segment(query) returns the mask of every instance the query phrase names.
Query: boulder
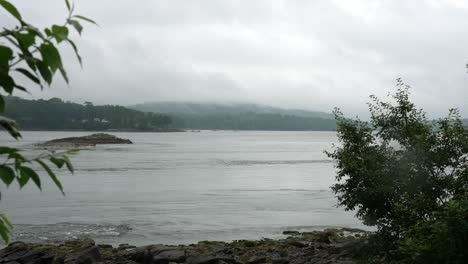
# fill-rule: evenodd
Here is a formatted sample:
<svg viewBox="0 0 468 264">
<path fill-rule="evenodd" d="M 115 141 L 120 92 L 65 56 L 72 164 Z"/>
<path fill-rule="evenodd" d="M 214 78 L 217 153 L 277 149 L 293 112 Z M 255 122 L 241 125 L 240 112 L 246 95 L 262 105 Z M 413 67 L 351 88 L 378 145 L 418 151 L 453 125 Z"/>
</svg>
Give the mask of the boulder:
<svg viewBox="0 0 468 264">
<path fill-rule="evenodd" d="M 125 257 L 130 260 L 134 261 L 138 263 L 145 264 L 151 264 L 153 259 L 153 256 L 150 251 L 149 247 L 138 247 L 128 251 Z"/>
<path fill-rule="evenodd" d="M 187 258 L 185 262 L 187 264 L 232 264 L 239 263 L 235 260 L 230 258 L 225 258 L 216 256 L 206 255 L 194 255 L 187 257 Z"/>
<path fill-rule="evenodd" d="M 153 264 L 168 264 L 171 262 L 179 263 L 183 263 L 184 262 L 186 257 L 185 255 L 185 251 L 181 250 L 166 250 L 168 251 L 163 251 L 158 254 L 153 256 Z"/>
<path fill-rule="evenodd" d="M 64 262 L 66 264 L 92 264 L 97 263 L 102 260 L 101 259 L 101 255 L 97 246 L 93 246 L 93 247 L 88 248 L 75 253 L 74 253 L 66 258 Z"/>
</svg>

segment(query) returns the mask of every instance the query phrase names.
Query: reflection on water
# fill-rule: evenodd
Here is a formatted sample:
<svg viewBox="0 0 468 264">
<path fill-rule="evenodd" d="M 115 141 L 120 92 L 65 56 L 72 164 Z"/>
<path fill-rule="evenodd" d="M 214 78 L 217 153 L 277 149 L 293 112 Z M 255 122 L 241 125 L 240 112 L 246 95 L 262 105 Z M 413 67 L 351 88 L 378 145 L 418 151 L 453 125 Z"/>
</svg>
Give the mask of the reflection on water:
<svg viewBox="0 0 468 264">
<path fill-rule="evenodd" d="M 134 141 L 134 145 L 107 145 L 83 150 L 72 157 L 77 172 L 72 176 L 61 172 L 61 178 L 67 196 L 62 196 L 49 180 L 45 180 L 42 193 L 32 185 L 19 192 L 17 186 L 1 187 L 2 197 L 0 210 L 6 213 L 16 225 L 14 234 L 17 239 L 29 241 L 67 239 L 86 236 L 108 243 L 132 243 L 137 244 L 160 243 L 187 243 L 203 240 L 230 240 L 280 236 L 284 229 L 318 229 L 328 226 L 362 227 L 352 214 L 336 207 L 336 200 L 328 187 L 333 184 L 334 174 L 333 163 L 322 153 L 337 141 L 333 132 L 253 132 L 204 131 L 200 133 L 112 133 Z M 15 145 L 37 154 L 43 151 L 32 147 L 35 143 L 56 138 L 89 134 L 82 132 L 25 132 L 23 141 L 13 142 L 5 135 L 0 138 L 1 144 Z"/>
</svg>

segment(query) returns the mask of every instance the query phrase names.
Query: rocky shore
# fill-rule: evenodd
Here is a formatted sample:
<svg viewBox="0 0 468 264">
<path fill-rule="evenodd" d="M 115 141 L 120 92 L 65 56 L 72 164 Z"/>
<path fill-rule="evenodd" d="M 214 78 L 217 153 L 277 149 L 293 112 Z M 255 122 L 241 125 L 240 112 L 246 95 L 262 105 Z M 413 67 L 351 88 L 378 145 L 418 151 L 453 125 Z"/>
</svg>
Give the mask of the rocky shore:
<svg viewBox="0 0 468 264">
<path fill-rule="evenodd" d="M 366 232 L 359 230 L 340 228 L 309 232 L 285 231 L 286 238 L 277 240 L 268 239 L 256 240 L 241 240 L 230 242 L 203 241 L 189 245 L 152 245 L 137 247 L 126 244 L 122 244 L 116 247 L 109 245 L 96 245 L 94 241 L 89 239 L 69 241 L 57 244 L 30 244 L 16 241 L 0 251 L 0 263 L 17 264 L 90 264 L 94 263 L 141 264 L 174 264 L 178 263 L 195 264 L 253 264 L 270 263 L 275 264 L 330 263 L 345 264 L 354 262 L 356 245 L 366 240 Z"/>
<path fill-rule="evenodd" d="M 129 139 L 124 139 L 116 137 L 116 136 L 104 133 L 97 133 L 86 136 L 80 137 L 71 137 L 51 140 L 43 143 L 38 144 L 35 146 L 42 147 L 69 147 L 94 146 L 100 144 L 133 144 Z"/>
</svg>

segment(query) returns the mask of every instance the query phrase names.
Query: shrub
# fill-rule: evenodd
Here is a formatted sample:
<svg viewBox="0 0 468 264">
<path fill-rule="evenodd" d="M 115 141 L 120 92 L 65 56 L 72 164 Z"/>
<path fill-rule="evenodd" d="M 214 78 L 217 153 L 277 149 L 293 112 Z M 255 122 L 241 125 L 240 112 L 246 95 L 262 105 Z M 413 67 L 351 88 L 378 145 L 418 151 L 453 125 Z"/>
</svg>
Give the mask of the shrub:
<svg viewBox="0 0 468 264">
<path fill-rule="evenodd" d="M 433 232 L 435 236 L 449 235 L 453 230 L 434 231 L 441 226 L 445 226 L 453 220 L 461 229 L 463 218 L 452 209 L 465 204 L 468 190 L 468 134 L 461 121 L 458 111 L 454 109 L 450 110 L 447 117 L 433 122 L 429 121 L 422 110 L 417 109 L 409 99 L 409 87 L 398 78 L 396 93 L 392 96 L 395 102 L 384 102 L 373 96 L 369 107 L 371 115 L 370 122 L 345 118 L 339 110 L 335 111 L 338 138 L 341 144 L 327 155 L 335 160 L 337 169 L 336 183 L 331 187 L 338 199 L 339 204 L 347 210 L 356 210 L 356 216 L 368 225 L 377 227 L 377 234 L 383 237 L 388 244 L 387 250 L 395 249 L 399 241 L 403 239 L 402 247 L 409 255 L 422 249 L 428 242 L 420 239 L 421 232 Z M 415 243 L 414 239 L 420 242 Z"/>
</svg>

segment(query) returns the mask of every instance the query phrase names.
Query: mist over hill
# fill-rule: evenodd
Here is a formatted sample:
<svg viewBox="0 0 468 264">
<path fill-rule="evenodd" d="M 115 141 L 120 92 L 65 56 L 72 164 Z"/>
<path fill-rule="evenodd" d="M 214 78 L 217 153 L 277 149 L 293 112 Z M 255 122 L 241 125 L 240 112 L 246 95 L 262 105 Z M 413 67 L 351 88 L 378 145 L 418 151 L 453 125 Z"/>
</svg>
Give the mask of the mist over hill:
<svg viewBox="0 0 468 264">
<path fill-rule="evenodd" d="M 145 112 L 162 113 L 167 114 L 171 117 L 173 121 L 172 125 L 176 128 L 195 129 L 216 129 L 239 130 L 312 130 L 326 131 L 335 130 L 336 125 L 332 114 L 316 111 L 311 111 L 295 109 L 286 109 L 262 105 L 247 103 L 206 103 L 184 102 L 150 102 L 141 104 L 129 106 L 129 108 Z"/>
<path fill-rule="evenodd" d="M 234 115 L 246 113 L 267 114 L 278 114 L 305 117 L 313 117 L 318 118 L 333 119 L 333 115 L 325 112 L 303 110 L 297 109 L 287 109 L 258 104 L 246 103 L 207 103 L 185 102 L 149 102 L 141 104 L 133 105 L 128 107 L 133 109 L 148 112 L 152 112 L 174 114 L 209 115 L 217 114 Z"/>
</svg>

